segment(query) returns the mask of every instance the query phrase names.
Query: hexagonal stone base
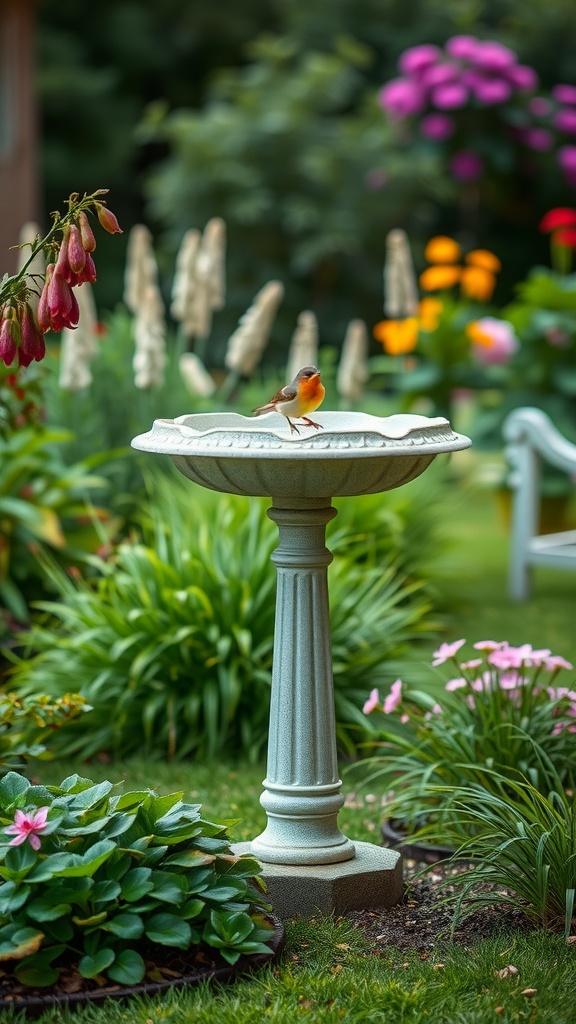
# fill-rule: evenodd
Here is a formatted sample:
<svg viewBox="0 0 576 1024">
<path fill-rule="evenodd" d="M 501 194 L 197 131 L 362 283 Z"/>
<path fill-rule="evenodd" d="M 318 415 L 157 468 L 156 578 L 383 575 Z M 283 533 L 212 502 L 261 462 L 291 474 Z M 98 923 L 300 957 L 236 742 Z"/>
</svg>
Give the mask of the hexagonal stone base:
<svg viewBox="0 0 576 1024">
<path fill-rule="evenodd" d="M 356 856 L 350 860 L 339 863 L 326 865 L 298 866 L 261 863 L 263 878 L 268 888 L 266 899 L 271 904 L 276 915 L 286 921 L 297 915 L 308 918 L 318 913 L 339 915 L 348 911 L 376 907 L 392 907 L 401 901 L 403 888 L 401 855 L 397 851 L 379 847 L 370 843 L 354 841 Z M 234 854 L 250 853 L 250 842 L 234 845 Z"/>
</svg>

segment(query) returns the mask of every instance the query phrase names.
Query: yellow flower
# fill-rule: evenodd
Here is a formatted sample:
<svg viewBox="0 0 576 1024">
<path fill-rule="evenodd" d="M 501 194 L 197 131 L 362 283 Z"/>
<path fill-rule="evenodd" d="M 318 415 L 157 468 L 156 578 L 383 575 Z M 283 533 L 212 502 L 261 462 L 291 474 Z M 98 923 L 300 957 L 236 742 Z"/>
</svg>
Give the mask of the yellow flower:
<svg viewBox="0 0 576 1024">
<path fill-rule="evenodd" d="M 456 241 L 447 236 L 436 236 L 429 240 L 424 253 L 426 260 L 431 263 L 455 263 L 461 258 L 461 247 Z"/>
<path fill-rule="evenodd" d="M 482 249 L 477 249 L 468 253 L 466 257 L 466 262 L 474 266 L 496 273 L 500 271 L 501 267 L 501 262 L 497 256 L 488 250 Z"/>
<path fill-rule="evenodd" d="M 398 355 L 408 353 L 414 350 L 418 341 L 419 322 L 417 317 L 409 317 L 402 320 L 394 320 L 382 321 L 376 324 L 373 329 L 374 337 L 383 344 L 384 350 L 391 355 Z"/>
<path fill-rule="evenodd" d="M 492 297 L 496 282 L 496 278 L 492 272 L 479 266 L 470 266 L 463 268 L 461 276 L 461 289 L 464 294 L 470 298 L 480 301 L 487 301 Z"/>
<path fill-rule="evenodd" d="M 443 265 L 438 265 L 427 268 L 420 276 L 419 281 L 421 288 L 425 291 L 436 291 L 450 288 L 459 281 L 461 273 L 461 268 L 457 266 Z"/>
<path fill-rule="evenodd" d="M 418 310 L 421 328 L 425 331 L 433 331 L 437 328 L 440 316 L 443 309 L 443 304 L 439 299 L 428 297 L 421 300 L 419 304 Z"/>
</svg>

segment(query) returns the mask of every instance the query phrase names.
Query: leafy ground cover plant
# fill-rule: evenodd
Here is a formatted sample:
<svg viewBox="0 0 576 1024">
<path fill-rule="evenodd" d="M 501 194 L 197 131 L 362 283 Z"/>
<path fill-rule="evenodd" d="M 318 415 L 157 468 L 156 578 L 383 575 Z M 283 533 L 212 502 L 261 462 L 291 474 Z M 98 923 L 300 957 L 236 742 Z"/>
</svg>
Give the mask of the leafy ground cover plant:
<svg viewBox="0 0 576 1024">
<path fill-rule="evenodd" d="M 255 759 L 263 749 L 267 733 L 274 618 L 275 571 L 269 559 L 278 537 L 265 512 L 265 503 L 211 494 L 174 478 L 158 477 L 141 541 L 123 543 L 112 560 L 102 564 L 99 581 L 75 580 L 55 571 L 53 579 L 61 600 L 37 605 L 48 615 L 22 639 L 25 649 L 10 680 L 17 692 L 46 692 L 56 696 L 71 679 L 93 708 L 85 729 L 80 721 L 73 735 L 63 738 L 60 752 L 90 755 L 102 749 L 124 756 L 143 748 L 160 756 L 213 756 L 223 751 L 244 751 Z M 429 634 L 434 627 L 424 583 L 415 577 L 413 553 L 403 556 L 412 576 L 402 571 L 402 545 L 392 545 L 386 554 L 370 540 L 369 523 L 354 521 L 346 542 L 342 530 L 335 541 L 338 554 L 330 573 L 335 687 L 340 743 L 351 750 L 366 722 L 361 710 L 367 678 L 376 683 L 383 677 L 387 660 L 401 658 L 409 639 Z M 398 524 L 395 518 L 387 536 L 392 537 Z"/>
<path fill-rule="evenodd" d="M 358 767 L 369 777 L 371 786 L 377 781 L 385 789 L 393 790 L 388 810 L 390 816 L 399 818 L 414 828 L 433 811 L 435 841 L 450 837 L 454 808 L 442 787 L 474 785 L 490 788 L 492 770 L 514 779 L 520 770 L 538 791 L 547 792 L 551 785 L 550 765 L 555 764 L 555 772 L 562 786 L 573 786 L 576 763 L 573 735 L 576 731 L 576 689 L 557 684 L 559 672 L 573 669 L 571 663 L 547 650 L 534 650 L 528 643 L 515 648 L 506 642 L 482 641 L 474 644 L 474 657 L 463 659 L 459 654 L 466 640 L 442 644 L 433 656 L 433 667 L 448 665 L 454 674 L 437 693 L 406 689 L 398 678 L 382 702 L 375 688 L 364 705 L 365 713 L 379 712 L 374 745 L 379 752 Z"/>
<path fill-rule="evenodd" d="M 10 772 L 0 782 L 0 816 L 4 835 L 0 853 L 0 959 L 22 984 L 38 987 L 54 985 L 64 967 L 73 965 L 83 978 L 110 979 L 124 985 L 138 984 L 146 975 L 146 957 L 164 947 L 186 950 L 204 945 L 217 949 L 231 965 L 243 954 L 267 952 L 272 930 L 262 914 L 263 886 L 257 875 L 259 864 L 250 855 L 232 856 L 227 829 L 231 822 L 211 822 L 202 816 L 200 805 L 184 803 L 181 792 L 160 796 L 150 790 L 116 795 L 112 782 L 95 783 L 73 774 L 57 786 L 32 785 L 18 773 Z"/>
</svg>

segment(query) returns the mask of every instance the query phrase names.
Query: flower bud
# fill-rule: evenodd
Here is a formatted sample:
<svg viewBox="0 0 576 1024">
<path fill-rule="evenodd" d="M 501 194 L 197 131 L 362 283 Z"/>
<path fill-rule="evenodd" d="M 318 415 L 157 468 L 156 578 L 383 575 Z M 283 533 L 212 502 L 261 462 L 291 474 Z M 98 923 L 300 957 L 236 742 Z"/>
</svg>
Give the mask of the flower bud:
<svg viewBox="0 0 576 1024">
<path fill-rule="evenodd" d="M 6 366 L 10 366 L 14 360 L 17 350 L 17 345 L 13 329 L 13 322 L 11 318 L 5 317 L 2 321 L 0 327 L 0 359 Z"/>
<path fill-rule="evenodd" d="M 66 317 L 70 310 L 72 302 L 72 291 L 70 286 L 67 282 L 58 272 L 58 264 L 57 264 L 49 285 L 47 295 L 48 306 L 53 323 L 62 317 Z"/>
<path fill-rule="evenodd" d="M 44 357 L 46 350 L 43 336 L 37 324 L 32 310 L 28 303 L 24 303 L 22 307 L 20 320 L 21 334 L 21 345 L 18 352 L 20 365 L 28 365 L 33 359 L 39 361 Z"/>
<path fill-rule="evenodd" d="M 69 231 L 67 249 L 67 255 L 70 268 L 74 274 L 79 274 L 83 271 L 86 260 L 86 253 L 82 245 L 80 232 L 76 224 L 71 224 Z"/>
<path fill-rule="evenodd" d="M 37 318 L 40 330 L 44 333 L 50 330 L 51 322 L 50 311 L 48 305 L 48 289 L 54 273 L 55 267 L 55 263 L 50 263 L 46 269 L 46 279 L 38 302 L 37 313 Z"/>
<path fill-rule="evenodd" d="M 64 229 L 62 242 L 61 242 L 56 263 L 55 273 L 61 277 L 64 281 L 68 281 L 72 273 L 72 271 L 68 259 L 68 250 L 69 226 L 67 225 Z"/>
<path fill-rule="evenodd" d="M 97 215 L 101 226 L 108 232 L 112 234 L 117 233 L 123 233 L 114 214 L 104 205 L 96 202 L 95 205 Z"/>
<path fill-rule="evenodd" d="M 78 216 L 78 225 L 82 246 L 86 253 L 92 253 L 96 247 L 96 240 L 89 222 L 86 212 L 81 211 Z"/>
</svg>

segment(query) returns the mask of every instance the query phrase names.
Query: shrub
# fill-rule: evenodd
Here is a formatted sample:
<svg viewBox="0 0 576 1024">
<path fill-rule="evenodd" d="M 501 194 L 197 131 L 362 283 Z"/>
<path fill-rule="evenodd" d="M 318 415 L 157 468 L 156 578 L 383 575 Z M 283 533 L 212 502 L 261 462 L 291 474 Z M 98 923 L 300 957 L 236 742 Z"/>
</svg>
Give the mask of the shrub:
<svg viewBox="0 0 576 1024">
<path fill-rule="evenodd" d="M 69 754 L 108 750 L 123 756 L 141 749 L 162 756 L 211 757 L 223 751 L 258 757 L 266 740 L 273 641 L 275 573 L 269 557 L 277 541 L 276 530 L 265 515 L 265 503 L 193 489 L 184 480 L 159 477 L 140 540 L 123 543 L 110 563 L 101 563 L 102 576 L 95 584 L 54 573 L 61 601 L 38 603 L 47 616 L 22 638 L 24 656 L 18 659 L 12 681 L 17 691 L 59 694 L 70 678 L 95 710 L 58 748 Z M 415 575 L 417 555 L 406 548 L 401 526 L 423 514 L 416 500 L 409 512 L 399 504 L 387 518 L 373 500 L 360 509 L 364 500 L 354 499 L 360 511 L 343 515 L 344 525 L 334 532 L 336 557 L 330 576 L 334 673 L 340 746 L 351 751 L 366 722 L 360 709 L 367 685 L 383 678 L 388 660 L 401 656 L 409 639 L 429 635 L 434 626 L 426 584 Z"/>
<path fill-rule="evenodd" d="M 241 954 L 267 953 L 271 930 L 258 910 L 264 888 L 256 875 L 259 865 L 252 857 L 231 855 L 226 822 L 211 822 L 202 816 L 200 806 L 182 802 L 182 792 L 159 797 L 153 790 L 115 795 L 110 781 L 97 784 L 73 774 L 56 787 L 33 786 L 17 773 L 8 773 L 0 783 L 0 819 L 8 836 L 0 847 L 0 954 L 5 970 L 10 964 L 19 983 L 32 986 L 53 986 L 65 966 L 74 966 L 83 978 L 108 979 L 124 985 L 138 984 L 145 977 L 147 959 L 168 947 L 185 950 L 204 945 L 215 948 L 233 965 Z"/>
<path fill-rule="evenodd" d="M 54 733 L 86 711 L 90 710 L 84 699 L 74 694 L 67 694 L 54 700 L 45 695 L 20 697 L 12 693 L 0 693 L 0 776 L 12 769 L 21 770 L 28 757 L 49 757 L 50 753 L 44 741 Z"/>
<path fill-rule="evenodd" d="M 21 624 L 29 619 L 28 600 L 47 589 L 48 581 L 38 557 L 39 552 L 48 549 L 63 566 L 77 565 L 86 561 L 86 554 L 107 542 L 117 525 L 105 509 L 94 506 L 90 500 L 94 490 L 105 486 L 105 480 L 92 474 L 97 458 L 66 466 L 60 457 L 59 447 L 68 437 L 60 431 L 48 430 L 31 424 L 0 437 L 0 597 L 7 611 Z"/>
</svg>

